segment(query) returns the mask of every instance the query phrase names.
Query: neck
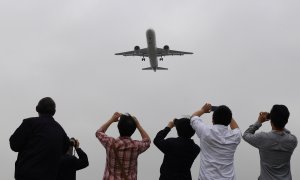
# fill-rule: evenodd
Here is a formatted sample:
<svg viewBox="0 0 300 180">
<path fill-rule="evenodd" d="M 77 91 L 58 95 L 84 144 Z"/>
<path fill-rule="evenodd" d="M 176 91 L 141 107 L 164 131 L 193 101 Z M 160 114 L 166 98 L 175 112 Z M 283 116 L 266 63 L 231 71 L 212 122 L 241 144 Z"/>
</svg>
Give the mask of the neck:
<svg viewBox="0 0 300 180">
<path fill-rule="evenodd" d="M 277 128 L 273 126 L 272 129 L 273 131 L 277 131 L 281 132 L 284 131 L 284 128 Z"/>
</svg>

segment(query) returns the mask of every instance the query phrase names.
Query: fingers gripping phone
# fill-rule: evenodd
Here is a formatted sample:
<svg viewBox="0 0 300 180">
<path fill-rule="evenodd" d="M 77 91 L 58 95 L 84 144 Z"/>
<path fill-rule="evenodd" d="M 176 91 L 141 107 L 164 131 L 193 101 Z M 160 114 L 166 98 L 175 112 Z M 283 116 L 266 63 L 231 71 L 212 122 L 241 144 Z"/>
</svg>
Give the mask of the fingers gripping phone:
<svg viewBox="0 0 300 180">
<path fill-rule="evenodd" d="M 217 110 L 219 106 L 211 106 L 211 111 L 213 111 Z"/>
</svg>

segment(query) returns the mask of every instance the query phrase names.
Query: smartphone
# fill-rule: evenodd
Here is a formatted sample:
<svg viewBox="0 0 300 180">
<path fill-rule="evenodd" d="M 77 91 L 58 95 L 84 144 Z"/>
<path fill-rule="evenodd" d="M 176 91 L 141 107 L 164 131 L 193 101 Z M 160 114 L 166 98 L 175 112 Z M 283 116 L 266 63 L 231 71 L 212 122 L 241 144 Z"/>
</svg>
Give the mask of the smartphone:
<svg viewBox="0 0 300 180">
<path fill-rule="evenodd" d="M 219 106 L 211 106 L 211 111 L 215 111 Z"/>
</svg>

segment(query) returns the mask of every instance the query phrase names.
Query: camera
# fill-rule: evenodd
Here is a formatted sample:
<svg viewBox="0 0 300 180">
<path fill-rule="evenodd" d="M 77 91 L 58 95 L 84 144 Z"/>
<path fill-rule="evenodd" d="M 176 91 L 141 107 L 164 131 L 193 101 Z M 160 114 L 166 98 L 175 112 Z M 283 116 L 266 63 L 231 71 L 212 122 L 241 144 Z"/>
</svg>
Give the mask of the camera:
<svg viewBox="0 0 300 180">
<path fill-rule="evenodd" d="M 76 147 L 78 145 L 76 140 L 73 136 L 71 139 L 70 137 L 70 146 Z"/>
</svg>

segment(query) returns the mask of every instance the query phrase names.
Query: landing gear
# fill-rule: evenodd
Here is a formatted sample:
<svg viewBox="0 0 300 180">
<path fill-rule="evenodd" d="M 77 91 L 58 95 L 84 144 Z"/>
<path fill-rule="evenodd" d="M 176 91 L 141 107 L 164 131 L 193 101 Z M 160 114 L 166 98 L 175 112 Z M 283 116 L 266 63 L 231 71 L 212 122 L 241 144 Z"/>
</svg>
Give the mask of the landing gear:
<svg viewBox="0 0 300 180">
<path fill-rule="evenodd" d="M 145 61 L 145 58 L 142 58 L 142 61 Z"/>
<path fill-rule="evenodd" d="M 163 61 L 163 58 L 162 57 L 158 60 Z"/>
</svg>

